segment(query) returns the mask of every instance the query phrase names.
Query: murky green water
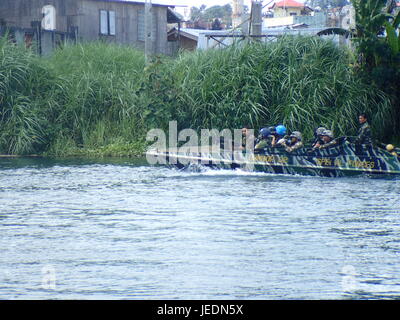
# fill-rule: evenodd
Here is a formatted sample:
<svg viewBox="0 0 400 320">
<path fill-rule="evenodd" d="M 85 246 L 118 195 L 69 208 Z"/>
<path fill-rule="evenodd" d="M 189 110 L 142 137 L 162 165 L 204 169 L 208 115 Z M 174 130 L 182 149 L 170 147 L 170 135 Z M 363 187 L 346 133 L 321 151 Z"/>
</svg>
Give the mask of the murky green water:
<svg viewBox="0 0 400 320">
<path fill-rule="evenodd" d="M 123 160 L 98 160 L 0 159 L 0 298 L 5 299 L 374 299 L 400 299 L 400 180 L 360 178 L 325 178 L 273 175 L 232 171 L 189 172 L 148 166 L 143 161 Z"/>
</svg>

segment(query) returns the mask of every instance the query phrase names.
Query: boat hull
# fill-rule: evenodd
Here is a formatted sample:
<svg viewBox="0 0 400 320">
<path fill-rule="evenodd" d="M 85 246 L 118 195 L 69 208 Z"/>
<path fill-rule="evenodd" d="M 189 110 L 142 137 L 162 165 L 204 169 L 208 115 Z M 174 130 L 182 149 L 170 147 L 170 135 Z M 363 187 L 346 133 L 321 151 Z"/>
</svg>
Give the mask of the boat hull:
<svg viewBox="0 0 400 320">
<path fill-rule="evenodd" d="M 269 147 L 252 152 L 238 151 L 222 151 L 217 148 L 191 147 L 160 151 L 151 149 L 148 154 L 163 160 L 159 163 L 180 167 L 200 165 L 223 169 L 235 169 L 239 168 L 244 170 L 280 174 L 289 174 L 334 177 L 364 175 L 381 176 L 379 175 L 400 176 L 400 162 L 398 157 L 392 155 L 384 149 L 367 145 L 356 145 L 343 140 L 340 144 L 329 148 L 319 150 L 313 150 L 309 148 L 302 148 L 289 153 L 282 148 L 275 148 Z"/>
</svg>

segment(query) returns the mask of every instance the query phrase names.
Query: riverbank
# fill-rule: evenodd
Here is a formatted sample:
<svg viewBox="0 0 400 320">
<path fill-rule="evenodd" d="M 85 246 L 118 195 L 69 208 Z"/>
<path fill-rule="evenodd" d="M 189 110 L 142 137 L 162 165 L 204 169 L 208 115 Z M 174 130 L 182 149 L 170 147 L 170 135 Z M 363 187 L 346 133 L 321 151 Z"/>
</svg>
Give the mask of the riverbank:
<svg viewBox="0 0 400 320">
<path fill-rule="evenodd" d="M 113 157 L 136 158 L 145 157 L 146 148 L 147 144 L 142 141 L 136 141 L 134 142 L 121 142 L 111 143 L 103 146 L 93 147 L 79 147 L 75 145 L 66 146 L 63 148 L 57 146 L 50 150 L 43 153 L 42 156 L 53 157 L 83 157 L 92 158 Z"/>
<path fill-rule="evenodd" d="M 158 57 L 146 68 L 143 53 L 131 48 L 101 43 L 89 43 L 63 47 L 50 57 L 39 57 L 28 50 L 10 44 L 4 39 L 0 40 L 1 54 L 0 154 L 38 154 L 52 156 L 112 156 L 135 157 L 144 153 L 146 145 L 145 136 L 150 129 L 157 128 L 167 131 L 169 121 L 177 121 L 179 130 L 190 128 L 197 130 L 202 128 L 231 129 L 248 125 L 256 129 L 266 126 L 284 123 L 289 131 L 298 130 L 302 132 L 305 139 L 309 139 L 316 127 L 323 126 L 331 128 L 337 136 L 355 134 L 357 129 L 357 113 L 365 111 L 370 114 L 375 138 L 387 142 L 394 140 L 392 108 L 390 98 L 375 86 L 365 83 L 353 70 L 354 59 L 351 53 L 331 42 L 312 37 L 285 37 L 274 43 L 235 46 L 221 50 L 200 51 L 182 54 L 175 59 Z"/>
</svg>

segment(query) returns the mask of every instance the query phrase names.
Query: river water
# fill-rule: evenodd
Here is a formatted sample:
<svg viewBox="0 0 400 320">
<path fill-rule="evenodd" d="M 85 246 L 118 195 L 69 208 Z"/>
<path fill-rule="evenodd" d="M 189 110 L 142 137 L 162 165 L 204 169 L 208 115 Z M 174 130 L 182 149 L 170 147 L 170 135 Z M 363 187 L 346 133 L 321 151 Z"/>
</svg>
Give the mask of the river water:
<svg viewBox="0 0 400 320">
<path fill-rule="evenodd" d="M 0 298 L 5 299 L 400 299 L 400 180 L 373 179 L 365 177 L 353 178 L 326 178 L 276 175 L 238 171 L 205 170 L 194 172 L 148 166 L 146 162 L 126 159 L 89 161 L 85 160 L 23 159 L 0 159 Z"/>
</svg>

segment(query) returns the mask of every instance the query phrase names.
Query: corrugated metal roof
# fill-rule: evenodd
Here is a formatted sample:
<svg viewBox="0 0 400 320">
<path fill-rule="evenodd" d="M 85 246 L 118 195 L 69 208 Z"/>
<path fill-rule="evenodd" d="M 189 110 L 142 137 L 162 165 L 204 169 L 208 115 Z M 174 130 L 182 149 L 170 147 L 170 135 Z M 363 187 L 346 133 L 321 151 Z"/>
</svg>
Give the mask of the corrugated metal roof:
<svg viewBox="0 0 400 320">
<path fill-rule="evenodd" d="M 198 37 L 200 33 L 205 31 L 207 30 L 199 29 L 184 28 L 180 28 L 181 31 L 189 34 L 193 36 Z"/>
</svg>

